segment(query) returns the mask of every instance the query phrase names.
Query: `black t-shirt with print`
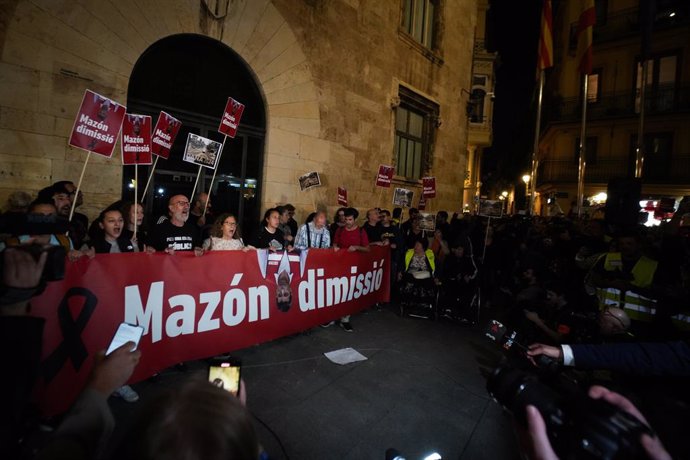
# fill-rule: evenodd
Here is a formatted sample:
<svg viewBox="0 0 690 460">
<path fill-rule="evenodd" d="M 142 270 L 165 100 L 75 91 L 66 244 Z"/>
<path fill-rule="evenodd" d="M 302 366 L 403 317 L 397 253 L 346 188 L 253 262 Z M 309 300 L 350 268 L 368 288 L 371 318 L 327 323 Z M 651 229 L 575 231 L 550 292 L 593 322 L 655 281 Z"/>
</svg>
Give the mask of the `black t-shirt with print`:
<svg viewBox="0 0 690 460">
<path fill-rule="evenodd" d="M 158 251 L 164 250 L 169 247 L 173 248 L 177 251 L 190 251 L 197 247 L 201 247 L 201 238 L 199 229 L 194 223 L 187 221 L 182 227 L 174 226 L 168 218 L 155 226 L 150 237 L 150 244 Z"/>
</svg>

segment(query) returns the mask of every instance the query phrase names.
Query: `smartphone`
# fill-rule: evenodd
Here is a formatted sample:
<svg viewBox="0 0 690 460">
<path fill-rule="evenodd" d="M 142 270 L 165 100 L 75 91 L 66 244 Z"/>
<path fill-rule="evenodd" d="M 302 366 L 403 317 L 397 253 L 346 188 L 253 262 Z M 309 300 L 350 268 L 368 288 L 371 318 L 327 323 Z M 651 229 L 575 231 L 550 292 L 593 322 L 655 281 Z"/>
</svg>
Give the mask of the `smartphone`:
<svg viewBox="0 0 690 460">
<path fill-rule="evenodd" d="M 240 384 L 241 364 L 239 360 L 231 358 L 229 359 L 214 359 L 209 366 L 208 373 L 208 381 L 219 387 L 226 390 L 237 397 L 239 393 Z"/>
<path fill-rule="evenodd" d="M 134 342 L 135 344 L 131 351 L 135 351 L 144 332 L 144 328 L 140 326 L 122 322 L 119 326 L 105 354 L 108 355 L 121 346 L 128 342 Z"/>
</svg>

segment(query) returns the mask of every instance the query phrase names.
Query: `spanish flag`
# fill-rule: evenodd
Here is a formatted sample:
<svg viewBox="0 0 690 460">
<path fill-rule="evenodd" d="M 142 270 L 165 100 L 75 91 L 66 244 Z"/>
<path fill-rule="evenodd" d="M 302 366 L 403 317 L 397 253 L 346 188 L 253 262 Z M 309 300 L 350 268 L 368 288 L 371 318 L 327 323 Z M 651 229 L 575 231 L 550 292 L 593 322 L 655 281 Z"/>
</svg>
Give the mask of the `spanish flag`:
<svg viewBox="0 0 690 460">
<path fill-rule="evenodd" d="M 593 30 L 596 20 L 596 14 L 594 4 L 594 0 L 582 0 L 583 8 L 579 18 L 577 32 L 577 51 L 578 69 L 581 74 L 589 75 L 592 71 L 592 42 Z"/>
<path fill-rule="evenodd" d="M 539 42 L 538 57 L 538 70 L 540 71 L 553 66 L 553 50 L 552 27 L 552 0 L 543 0 L 543 4 L 541 20 L 541 34 Z"/>
</svg>

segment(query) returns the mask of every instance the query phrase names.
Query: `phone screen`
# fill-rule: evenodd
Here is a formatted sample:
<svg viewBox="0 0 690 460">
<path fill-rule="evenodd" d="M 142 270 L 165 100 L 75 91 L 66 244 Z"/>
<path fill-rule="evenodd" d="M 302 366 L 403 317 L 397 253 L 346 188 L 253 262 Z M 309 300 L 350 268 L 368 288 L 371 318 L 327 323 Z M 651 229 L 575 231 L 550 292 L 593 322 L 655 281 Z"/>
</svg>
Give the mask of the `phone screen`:
<svg viewBox="0 0 690 460">
<path fill-rule="evenodd" d="M 215 362 L 209 366 L 208 379 L 209 381 L 220 388 L 227 390 L 235 396 L 238 396 L 240 384 L 240 371 L 241 367 L 238 362 L 226 361 L 222 361 L 218 362 Z"/>
<path fill-rule="evenodd" d="M 121 346 L 128 342 L 134 342 L 136 346 L 130 351 L 135 351 L 143 334 L 144 330 L 143 327 L 126 323 L 121 323 L 118 328 L 105 354 L 108 355 Z"/>
</svg>

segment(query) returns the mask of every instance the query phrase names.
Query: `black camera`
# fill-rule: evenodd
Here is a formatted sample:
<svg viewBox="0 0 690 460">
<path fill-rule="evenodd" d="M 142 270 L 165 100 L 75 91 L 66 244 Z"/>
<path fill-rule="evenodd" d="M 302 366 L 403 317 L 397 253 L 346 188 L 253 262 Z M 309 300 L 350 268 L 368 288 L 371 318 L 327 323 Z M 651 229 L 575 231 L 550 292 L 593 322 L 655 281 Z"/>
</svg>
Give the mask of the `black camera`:
<svg viewBox="0 0 690 460">
<path fill-rule="evenodd" d="M 651 429 L 632 415 L 601 399 L 592 399 L 579 390 L 568 389 L 565 385 L 556 389 L 540 381 L 536 375 L 509 367 L 498 367 L 487 381 L 487 389 L 493 398 L 514 416 L 519 423 L 526 427 L 526 407 L 531 404 L 538 409 L 544 419 L 549 439 L 556 454 L 563 459 L 638 459 L 648 458 L 639 440 L 644 433 L 653 436 Z"/>
</svg>

